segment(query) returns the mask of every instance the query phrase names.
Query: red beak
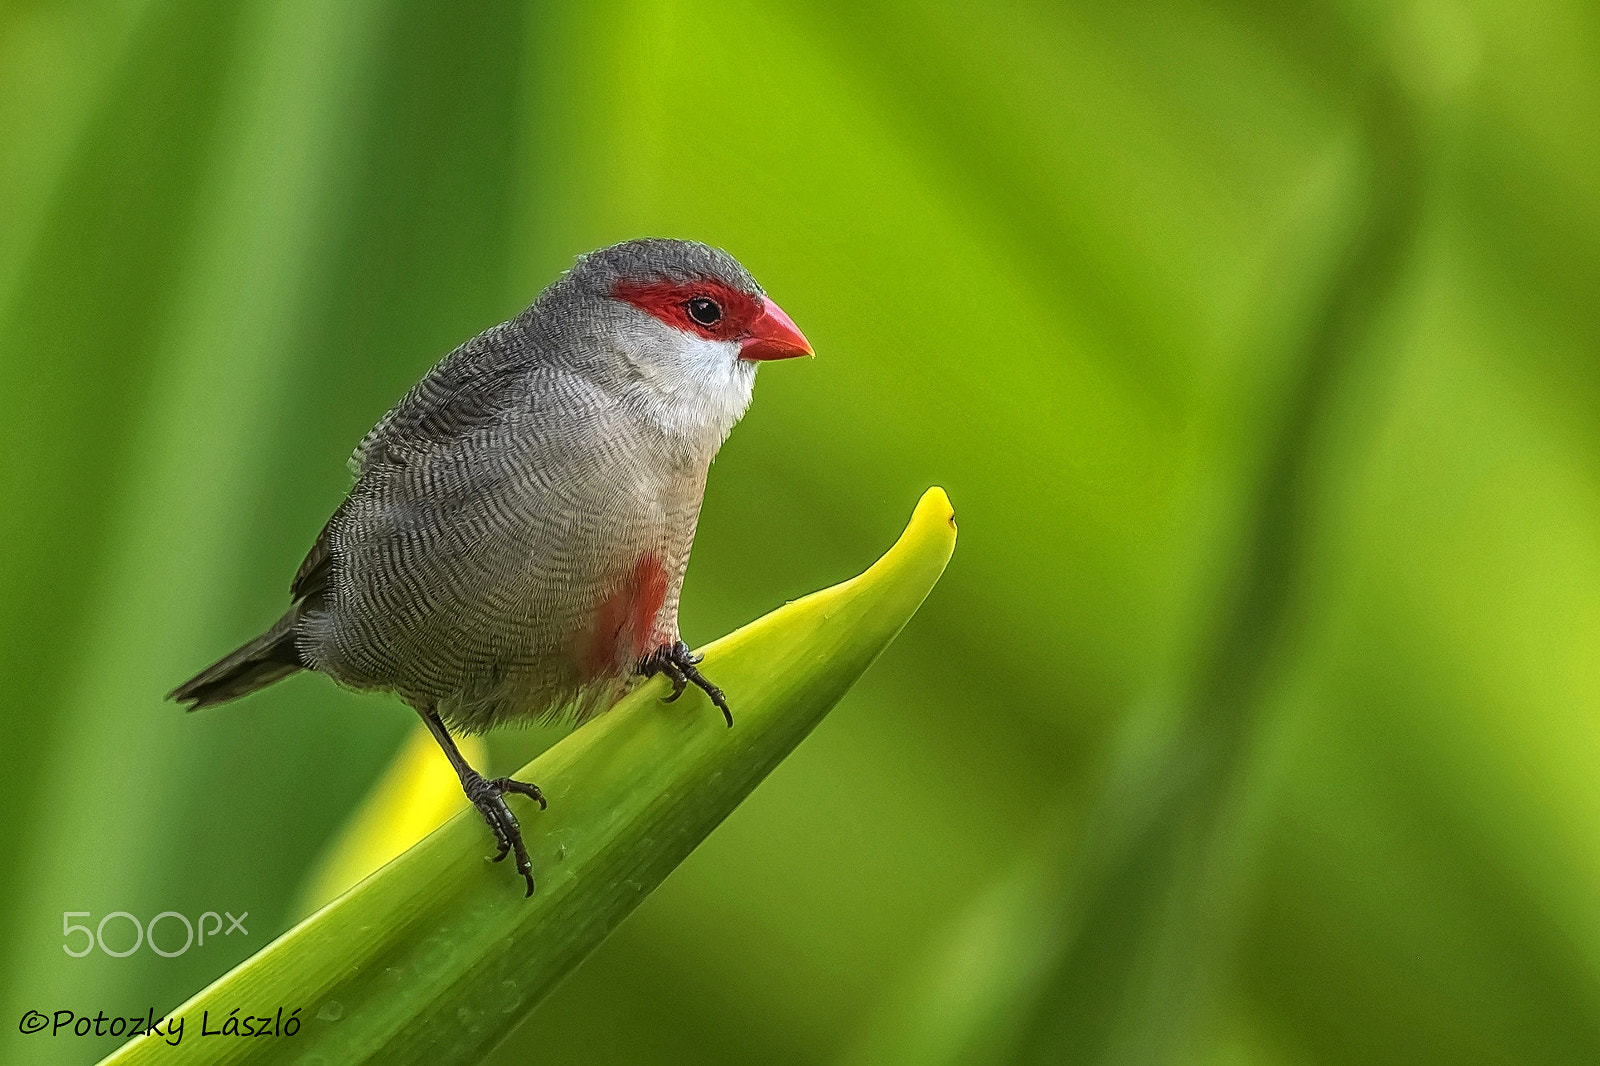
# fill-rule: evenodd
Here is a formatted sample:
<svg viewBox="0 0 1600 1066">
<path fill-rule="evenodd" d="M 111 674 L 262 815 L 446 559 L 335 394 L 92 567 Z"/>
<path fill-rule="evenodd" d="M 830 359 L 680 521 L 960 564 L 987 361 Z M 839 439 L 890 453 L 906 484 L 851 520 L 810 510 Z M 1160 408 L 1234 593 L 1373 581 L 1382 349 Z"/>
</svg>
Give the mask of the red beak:
<svg viewBox="0 0 1600 1066">
<path fill-rule="evenodd" d="M 782 359 L 814 354 L 808 341 L 785 312 L 770 299 L 762 297 L 762 311 L 751 325 L 747 335 L 742 341 L 739 358 L 752 361 Z"/>
</svg>

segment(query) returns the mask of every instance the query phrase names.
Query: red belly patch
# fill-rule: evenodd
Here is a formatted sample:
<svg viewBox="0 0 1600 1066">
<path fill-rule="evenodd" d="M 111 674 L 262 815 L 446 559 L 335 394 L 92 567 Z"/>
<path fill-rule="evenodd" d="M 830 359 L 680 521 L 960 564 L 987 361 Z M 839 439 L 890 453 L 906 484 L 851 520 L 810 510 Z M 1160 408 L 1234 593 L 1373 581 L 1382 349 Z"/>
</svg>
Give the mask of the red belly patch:
<svg viewBox="0 0 1600 1066">
<path fill-rule="evenodd" d="M 591 631 L 584 662 L 588 677 L 598 677 L 626 667 L 652 650 L 655 643 L 655 621 L 665 600 L 668 580 L 666 571 L 659 557 L 652 552 L 640 557 L 619 586 L 599 605 Z"/>
</svg>

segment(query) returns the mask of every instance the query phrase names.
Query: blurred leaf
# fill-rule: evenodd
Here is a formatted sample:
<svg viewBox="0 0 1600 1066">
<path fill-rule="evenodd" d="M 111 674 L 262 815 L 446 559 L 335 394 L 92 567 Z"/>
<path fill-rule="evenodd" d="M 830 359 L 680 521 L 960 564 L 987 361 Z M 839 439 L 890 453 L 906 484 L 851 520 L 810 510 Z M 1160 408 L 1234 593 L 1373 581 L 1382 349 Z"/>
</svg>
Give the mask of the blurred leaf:
<svg viewBox="0 0 1600 1066">
<path fill-rule="evenodd" d="M 955 544 L 954 514 L 942 489 L 928 490 L 899 541 L 873 567 L 855 579 L 795 601 L 708 647 L 704 669 L 733 695 L 738 721 L 731 732 L 718 727 L 703 698 L 672 706 L 660 702 L 664 679 L 647 685 L 524 768 L 517 776 L 539 784 L 552 803 L 545 814 L 523 812 L 540 888 L 524 901 L 507 869 L 485 865 L 486 832 L 476 811 L 467 811 L 172 1013 L 215 1030 L 233 1009 L 262 1016 L 298 1006 L 304 1027 L 296 1035 L 240 1042 L 192 1040 L 173 1046 L 159 1036 L 142 1037 L 107 1062 L 259 1062 L 316 1054 L 339 1063 L 406 1059 L 448 1063 L 478 1062 L 804 738 L 906 624 L 941 575 Z"/>
<path fill-rule="evenodd" d="M 1005 981 L 1008 995 L 944 1015 L 944 1039 L 912 1051 L 929 1031 L 916 1020 L 932 1011 L 965 961 L 946 962 L 948 972 L 874 1038 L 878 1047 L 898 1047 L 908 1062 L 969 1062 L 971 1049 L 983 1048 L 982 1062 L 1185 1064 L 1200 1057 L 1221 1018 L 1270 795 L 1279 764 L 1282 706 L 1271 699 L 1303 642 L 1313 557 L 1312 516 L 1328 471 L 1328 441 L 1348 391 L 1371 375 L 1372 339 L 1413 250 L 1421 199 L 1420 155 L 1413 104 L 1383 71 L 1367 76 L 1366 188 L 1343 253 L 1328 276 L 1321 302 L 1310 308 L 1292 378 L 1272 417 L 1231 564 L 1218 584 L 1212 629 L 1203 635 L 1193 675 L 1174 693 L 1131 711 L 1111 770 L 1075 847 L 1057 836 L 1041 849 L 1063 867 L 1053 884 L 1011 907 L 997 940 L 1028 943 L 1035 953 L 1010 950 L 1000 977 L 967 980 L 977 990 Z"/>
</svg>

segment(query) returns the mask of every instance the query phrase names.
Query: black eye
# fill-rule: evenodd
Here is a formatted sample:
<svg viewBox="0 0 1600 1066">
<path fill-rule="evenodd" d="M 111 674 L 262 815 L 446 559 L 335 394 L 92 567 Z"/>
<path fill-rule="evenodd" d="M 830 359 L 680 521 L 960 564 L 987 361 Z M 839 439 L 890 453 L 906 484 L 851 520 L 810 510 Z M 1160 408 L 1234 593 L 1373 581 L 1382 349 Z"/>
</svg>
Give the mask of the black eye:
<svg viewBox="0 0 1600 1066">
<path fill-rule="evenodd" d="M 690 317 L 698 324 L 709 327 L 717 323 L 722 316 L 722 309 L 714 300 L 704 297 L 694 297 L 686 302 L 685 307 Z"/>
</svg>

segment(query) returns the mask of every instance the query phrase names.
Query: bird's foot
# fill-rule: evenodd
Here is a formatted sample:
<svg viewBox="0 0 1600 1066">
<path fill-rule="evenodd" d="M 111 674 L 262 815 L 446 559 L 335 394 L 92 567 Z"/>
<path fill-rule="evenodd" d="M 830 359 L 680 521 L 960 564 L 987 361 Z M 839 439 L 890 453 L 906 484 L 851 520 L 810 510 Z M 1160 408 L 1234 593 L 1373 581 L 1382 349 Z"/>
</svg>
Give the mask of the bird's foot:
<svg viewBox="0 0 1600 1066">
<path fill-rule="evenodd" d="M 672 681 L 672 692 L 664 698 L 664 702 L 674 702 L 682 695 L 687 685 L 691 683 L 705 692 L 713 704 L 721 710 L 729 727 L 733 725 L 732 714 L 722 690 L 705 678 L 697 668 L 703 657 L 692 653 L 691 649 L 680 639 L 669 645 L 662 645 L 643 660 L 637 671 L 648 678 L 663 673 Z"/>
<path fill-rule="evenodd" d="M 495 862 L 501 861 L 510 853 L 515 855 L 517 871 L 525 878 L 527 886 L 526 896 L 531 897 L 534 891 L 531 860 L 525 846 L 518 821 L 505 800 L 505 794 L 512 793 L 526 796 L 538 802 L 542 811 L 548 804 L 537 786 L 509 778 L 486 779 L 472 770 L 462 781 L 464 791 L 486 820 L 497 841 L 499 851 L 492 857 Z"/>
</svg>

